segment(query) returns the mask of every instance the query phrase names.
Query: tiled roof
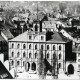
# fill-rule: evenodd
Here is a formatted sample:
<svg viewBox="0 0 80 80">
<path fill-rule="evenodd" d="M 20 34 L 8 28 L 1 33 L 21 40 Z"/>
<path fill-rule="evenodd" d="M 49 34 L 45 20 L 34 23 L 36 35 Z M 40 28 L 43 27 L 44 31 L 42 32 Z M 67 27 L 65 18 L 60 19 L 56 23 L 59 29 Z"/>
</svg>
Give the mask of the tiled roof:
<svg viewBox="0 0 80 80">
<path fill-rule="evenodd" d="M 5 40 L 0 34 L 0 41 L 5 41 Z"/>
<path fill-rule="evenodd" d="M 56 43 L 56 42 L 59 43 L 64 43 L 69 42 L 71 41 L 60 33 L 56 32 L 52 35 L 52 39 L 51 39 L 47 41 L 52 41 Z"/>
<path fill-rule="evenodd" d="M 14 38 L 8 41 L 27 41 L 27 31 L 23 33 Z"/>
<path fill-rule="evenodd" d="M 2 30 L 2 31 L 8 39 L 12 39 L 14 37 L 9 30 Z"/>
<path fill-rule="evenodd" d="M 72 46 L 72 51 L 75 52 L 77 51 L 77 48 L 74 46 Z"/>
<path fill-rule="evenodd" d="M 13 24 L 12 24 L 7 21 L 6 23 L 6 20 L 4 24 L 4 21 L 0 21 L 0 27 L 1 31 L 3 29 L 10 29 L 14 28 Z"/>
</svg>

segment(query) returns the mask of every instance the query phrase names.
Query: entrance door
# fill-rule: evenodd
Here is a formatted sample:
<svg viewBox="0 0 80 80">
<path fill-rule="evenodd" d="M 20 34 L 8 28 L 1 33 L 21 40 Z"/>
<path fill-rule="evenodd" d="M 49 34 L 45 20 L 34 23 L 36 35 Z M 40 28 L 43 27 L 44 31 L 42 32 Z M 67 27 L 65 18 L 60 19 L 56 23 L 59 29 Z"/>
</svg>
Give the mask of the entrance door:
<svg viewBox="0 0 80 80">
<path fill-rule="evenodd" d="M 74 74 L 74 68 L 72 64 L 71 63 L 68 67 L 68 73 L 70 74 Z"/>
<path fill-rule="evenodd" d="M 34 70 L 36 70 L 36 65 L 33 61 L 32 66 L 32 70 L 36 71 Z"/>
</svg>

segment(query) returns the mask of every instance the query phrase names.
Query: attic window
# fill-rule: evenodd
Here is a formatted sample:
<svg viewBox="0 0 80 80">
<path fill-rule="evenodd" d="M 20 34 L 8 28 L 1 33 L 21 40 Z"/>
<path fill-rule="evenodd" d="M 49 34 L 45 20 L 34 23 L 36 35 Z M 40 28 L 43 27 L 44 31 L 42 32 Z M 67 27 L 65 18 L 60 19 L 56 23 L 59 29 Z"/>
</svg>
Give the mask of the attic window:
<svg viewBox="0 0 80 80">
<path fill-rule="evenodd" d="M 29 34 L 29 40 L 33 39 L 32 38 L 31 34 L 30 36 Z"/>
<path fill-rule="evenodd" d="M 45 39 L 44 38 L 44 36 L 41 36 L 41 40 Z"/>
</svg>

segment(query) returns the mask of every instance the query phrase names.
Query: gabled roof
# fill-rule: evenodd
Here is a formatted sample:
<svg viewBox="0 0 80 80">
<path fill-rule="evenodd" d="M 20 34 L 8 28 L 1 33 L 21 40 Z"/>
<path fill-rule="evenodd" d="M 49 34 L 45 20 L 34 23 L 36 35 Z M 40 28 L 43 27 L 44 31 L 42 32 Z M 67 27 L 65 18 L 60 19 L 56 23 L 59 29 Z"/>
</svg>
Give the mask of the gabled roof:
<svg viewBox="0 0 80 80">
<path fill-rule="evenodd" d="M 4 34 L 8 39 L 12 39 L 14 37 L 9 30 L 2 30 L 2 31 Z"/>
<path fill-rule="evenodd" d="M 6 68 L 2 62 L 0 60 L 0 79 L 13 79 L 12 75 L 10 73 Z M 5 76 L 4 77 L 4 75 L 5 75 Z"/>
<path fill-rule="evenodd" d="M 0 41 L 5 41 L 5 40 L 0 34 Z"/>
<path fill-rule="evenodd" d="M 52 39 L 51 39 L 47 41 L 52 41 L 56 43 L 63 43 L 70 42 L 70 39 L 68 39 L 60 33 L 56 32 L 52 35 Z"/>
<path fill-rule="evenodd" d="M 23 33 L 10 40 L 8 41 L 27 41 L 27 31 Z"/>
</svg>

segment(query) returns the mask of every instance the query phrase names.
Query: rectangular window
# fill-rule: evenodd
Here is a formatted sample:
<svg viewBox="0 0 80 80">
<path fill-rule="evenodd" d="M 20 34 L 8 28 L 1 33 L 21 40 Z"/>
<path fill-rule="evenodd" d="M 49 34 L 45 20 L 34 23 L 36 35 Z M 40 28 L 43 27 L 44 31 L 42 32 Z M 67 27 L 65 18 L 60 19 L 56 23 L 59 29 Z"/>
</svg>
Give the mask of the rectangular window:
<svg viewBox="0 0 80 80">
<path fill-rule="evenodd" d="M 80 65 L 78 65 L 79 70 L 80 69 Z"/>
<path fill-rule="evenodd" d="M 49 50 L 49 45 L 47 45 L 47 50 Z"/>
<path fill-rule="evenodd" d="M 29 40 L 33 39 L 32 38 L 31 34 L 30 36 L 29 34 Z"/>
<path fill-rule="evenodd" d="M 23 60 L 23 66 L 25 66 L 25 62 Z"/>
<path fill-rule="evenodd" d="M 31 49 L 31 44 L 29 44 L 29 49 Z"/>
<path fill-rule="evenodd" d="M 44 36 L 41 36 L 41 40 L 44 40 Z"/>
<path fill-rule="evenodd" d="M 78 62 L 80 62 L 80 59 L 78 59 Z"/>
<path fill-rule="evenodd" d="M 78 53 L 78 56 L 80 56 L 80 53 Z"/>
<path fill-rule="evenodd" d="M 37 49 L 37 43 L 35 46 L 35 49 Z"/>
</svg>

